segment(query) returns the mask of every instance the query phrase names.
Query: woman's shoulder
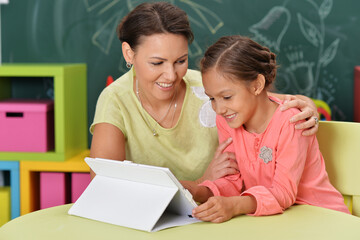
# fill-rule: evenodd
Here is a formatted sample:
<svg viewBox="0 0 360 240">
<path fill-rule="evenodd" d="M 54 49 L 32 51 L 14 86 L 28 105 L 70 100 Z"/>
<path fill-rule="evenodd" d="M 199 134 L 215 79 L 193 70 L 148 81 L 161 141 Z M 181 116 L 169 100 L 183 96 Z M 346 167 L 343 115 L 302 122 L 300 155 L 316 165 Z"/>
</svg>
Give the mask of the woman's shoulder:
<svg viewBox="0 0 360 240">
<path fill-rule="evenodd" d="M 129 74 L 130 71 L 121 76 L 112 83 L 103 89 L 101 95 L 112 96 L 120 96 L 132 91 L 132 80 L 130 72 Z"/>
<path fill-rule="evenodd" d="M 184 81 L 191 87 L 203 86 L 202 83 L 202 79 L 200 71 L 196 70 L 188 69 L 187 72 L 184 77 Z"/>
</svg>

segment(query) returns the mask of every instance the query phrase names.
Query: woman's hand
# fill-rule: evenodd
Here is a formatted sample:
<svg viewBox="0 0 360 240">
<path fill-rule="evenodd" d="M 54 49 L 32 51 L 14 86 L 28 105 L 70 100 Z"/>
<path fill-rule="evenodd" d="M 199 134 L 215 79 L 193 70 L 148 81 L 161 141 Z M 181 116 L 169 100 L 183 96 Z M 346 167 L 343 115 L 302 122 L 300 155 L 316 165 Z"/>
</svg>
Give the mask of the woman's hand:
<svg viewBox="0 0 360 240">
<path fill-rule="evenodd" d="M 284 104 L 280 110 L 283 111 L 293 107 L 298 108 L 301 112 L 291 118 L 289 122 L 297 122 L 301 120 L 307 120 L 304 122 L 300 123 L 295 126 L 296 129 L 306 129 L 302 133 L 303 136 L 308 136 L 316 134 L 318 130 L 318 125 L 319 115 L 317 111 L 317 108 L 314 102 L 309 98 L 304 96 L 284 95 Z"/>
<path fill-rule="evenodd" d="M 207 168 L 203 176 L 195 181 L 180 181 L 184 188 L 188 189 L 192 195 L 195 201 L 203 203 L 207 201 L 209 197 L 213 196 L 212 192 L 208 188 L 203 186 L 199 186 L 199 184 L 206 180 L 214 181 L 215 180 L 222 177 L 239 173 L 238 167 L 235 156 L 235 153 L 231 152 L 223 152 L 232 142 L 232 138 L 228 138 L 228 139 L 224 141 L 220 144 L 215 152 L 213 159 Z"/>
<path fill-rule="evenodd" d="M 220 144 L 215 152 L 213 160 L 210 163 L 205 172 L 201 178 L 197 180 L 198 184 L 206 180 L 208 180 L 212 181 L 225 176 L 227 175 L 231 175 L 239 173 L 238 167 L 235 155 L 235 153 L 231 152 L 224 152 L 224 151 L 232 142 L 232 140 L 233 139 L 229 138 Z"/>
</svg>

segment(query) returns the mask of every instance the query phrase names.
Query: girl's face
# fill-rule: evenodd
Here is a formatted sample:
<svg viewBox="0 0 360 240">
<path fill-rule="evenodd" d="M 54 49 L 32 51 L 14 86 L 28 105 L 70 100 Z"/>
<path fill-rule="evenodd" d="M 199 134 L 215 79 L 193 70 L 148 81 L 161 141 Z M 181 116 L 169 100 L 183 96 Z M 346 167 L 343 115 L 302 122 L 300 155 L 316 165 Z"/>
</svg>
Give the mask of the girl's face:
<svg viewBox="0 0 360 240">
<path fill-rule="evenodd" d="M 179 86 L 188 68 L 188 41 L 184 36 L 167 33 L 163 34 L 156 34 L 149 36 L 143 37 L 141 41 L 133 55 L 132 61 L 141 93 L 147 97 L 149 101 L 158 100 L 166 100 L 171 99 L 176 90 Z"/>
<path fill-rule="evenodd" d="M 246 124 L 254 116 L 256 109 L 256 98 L 255 94 L 250 91 L 250 87 L 246 85 L 246 83 L 240 80 L 231 80 L 217 71 L 213 68 L 202 75 L 203 83 L 205 90 L 205 92 L 209 97 L 212 104 L 212 107 L 217 114 L 223 117 L 231 128 L 237 128 L 241 126 Z"/>
</svg>

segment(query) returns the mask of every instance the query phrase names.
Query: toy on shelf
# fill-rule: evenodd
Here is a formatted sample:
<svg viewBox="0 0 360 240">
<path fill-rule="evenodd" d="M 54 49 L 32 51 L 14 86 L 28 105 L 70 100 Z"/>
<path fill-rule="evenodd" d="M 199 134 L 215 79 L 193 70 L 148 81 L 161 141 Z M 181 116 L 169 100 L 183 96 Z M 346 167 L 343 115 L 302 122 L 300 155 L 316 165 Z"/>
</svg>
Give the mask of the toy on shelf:
<svg viewBox="0 0 360 240">
<path fill-rule="evenodd" d="M 331 119 L 331 110 L 328 104 L 325 102 L 319 99 L 312 99 L 317 107 L 317 110 L 320 115 L 320 119 L 323 120 L 330 121 Z"/>
<path fill-rule="evenodd" d="M 113 77 L 109 75 L 107 78 L 106 85 L 107 86 L 109 86 L 112 82 L 113 84 L 114 80 Z"/>
</svg>

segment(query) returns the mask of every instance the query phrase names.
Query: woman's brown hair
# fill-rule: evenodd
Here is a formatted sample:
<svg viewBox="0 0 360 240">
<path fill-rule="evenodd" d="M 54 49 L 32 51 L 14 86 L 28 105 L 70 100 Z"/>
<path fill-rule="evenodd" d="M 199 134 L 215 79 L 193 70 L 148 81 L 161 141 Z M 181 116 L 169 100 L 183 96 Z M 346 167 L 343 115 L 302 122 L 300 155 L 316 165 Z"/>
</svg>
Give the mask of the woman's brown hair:
<svg viewBox="0 0 360 240">
<path fill-rule="evenodd" d="M 265 88 L 275 80 L 277 67 L 276 62 L 276 55 L 270 51 L 267 47 L 262 46 L 249 38 L 237 35 L 229 36 L 222 37 L 214 44 L 208 48 L 203 57 L 200 64 L 201 72 L 204 73 L 214 67 L 220 72 L 232 78 L 243 80 L 250 82 L 257 78 L 258 74 L 262 74 L 265 78 Z"/>
<path fill-rule="evenodd" d="M 134 51 L 140 43 L 142 36 L 148 36 L 161 33 L 170 33 L 184 36 L 190 44 L 192 42 L 194 37 L 190 26 L 187 14 L 181 9 L 167 2 L 156 2 L 154 3 L 142 3 L 135 8 L 126 16 L 122 20 L 116 29 L 119 40 L 122 42 L 127 42 Z"/>
</svg>

